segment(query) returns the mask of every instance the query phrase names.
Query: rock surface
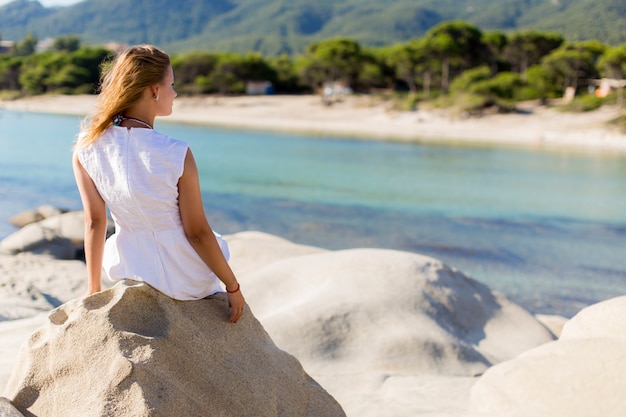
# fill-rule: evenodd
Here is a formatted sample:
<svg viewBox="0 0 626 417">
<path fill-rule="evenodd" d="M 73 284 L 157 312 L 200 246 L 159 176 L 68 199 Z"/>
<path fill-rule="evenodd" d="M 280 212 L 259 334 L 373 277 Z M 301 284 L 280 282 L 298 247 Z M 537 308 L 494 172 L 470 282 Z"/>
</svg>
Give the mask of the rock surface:
<svg viewBox="0 0 626 417">
<path fill-rule="evenodd" d="M 37 222 L 49 217 L 55 216 L 63 213 L 65 211 L 50 205 L 42 205 L 36 209 L 24 211 L 13 216 L 9 219 L 9 223 L 18 228 L 21 228 L 31 223 Z"/>
<path fill-rule="evenodd" d="M 480 374 L 491 365 L 514 357 L 522 351 L 554 340 L 549 331 L 527 312 L 485 286 L 432 258 L 404 252 L 370 249 L 332 251 L 293 243 L 279 237 L 257 232 L 242 232 L 226 237 L 230 247 L 231 265 L 237 274 L 250 307 L 277 345 L 297 358 L 307 372 L 331 394 L 351 417 L 466 417 L 470 390 Z M 85 288 L 86 274 L 83 262 L 56 260 L 45 256 L 24 253 L 0 258 L 0 281 L 10 278 L 6 287 L 13 300 L 4 310 L 19 304 L 32 307 L 30 312 L 24 311 L 24 317 L 50 307 L 29 302 L 31 294 L 17 283 L 29 284 L 48 301 L 57 299 L 63 301 L 80 296 Z M 3 343 L 11 334 L 22 334 L 21 340 L 25 339 L 42 313 L 32 318 L 0 323 L 0 339 Z M 6 355 L 16 359 L 17 347 L 15 342 L 6 349 Z M 7 382 L 8 375 L 3 379 L 0 371 L 0 388 Z"/>
<path fill-rule="evenodd" d="M 539 416 L 562 417 L 585 417 L 589 416 L 622 417 L 626 415 L 626 402 L 624 395 L 626 388 L 626 297 L 619 297 L 587 307 L 565 324 L 559 340 L 530 350 L 513 359 L 490 368 L 477 382 L 471 391 L 470 408 L 471 416 L 500 417 L 534 417 Z"/>
<path fill-rule="evenodd" d="M 26 318 L 57 307 L 63 303 L 81 295 L 86 289 L 87 272 L 84 262 L 77 260 L 60 260 L 50 256 L 27 253 L 22 253 L 14 256 L 0 255 L 0 321 L 11 320 Z M 109 282 L 104 282 L 106 287 Z"/>
<path fill-rule="evenodd" d="M 14 407 L 13 406 L 8 399 L 1 397 L 0 398 L 0 417 L 24 417 L 22 413 L 21 413 Z"/>
<path fill-rule="evenodd" d="M 0 254 L 16 254 L 27 252 L 38 254 L 47 254 L 59 259 L 75 259 L 82 248 L 84 243 L 84 211 L 70 211 L 43 218 L 38 221 L 27 222 L 18 230 L 5 238 L 0 243 Z M 113 232 L 114 226 L 110 220 L 107 235 Z M 48 214 L 52 214 L 52 207 Z M 23 216 L 29 217 L 25 212 Z"/>
<path fill-rule="evenodd" d="M 241 279 L 263 283 L 251 286 L 246 292 L 249 303 L 278 345 L 316 369 L 326 368 L 333 371 L 375 368 L 391 373 L 424 373 L 469 376 L 480 374 L 493 364 L 510 359 L 525 350 L 554 339 L 552 334 L 530 314 L 498 293 L 433 258 L 405 252 L 377 249 L 355 249 L 316 253 L 289 258 L 270 264 Z"/>
<path fill-rule="evenodd" d="M 501 295 L 434 259 L 412 253 L 375 249 L 360 249 L 341 251 L 314 250 L 273 236 L 247 232 L 227 237 L 230 245 L 232 268 L 240 273 L 239 278 L 251 308 L 278 345 L 298 358 L 306 370 L 338 400 L 351 417 L 465 416 L 470 389 L 476 378 L 492 364 L 512 358 L 524 350 L 554 340 L 553 335 L 530 314 Z M 266 249 L 272 256 L 255 253 Z"/>
<path fill-rule="evenodd" d="M 327 416 L 332 417 L 345 415 L 339 404 L 304 371 L 297 359 L 277 348 L 260 324 L 248 309 L 243 319 L 236 326 L 228 322 L 227 298 L 222 293 L 197 301 L 175 301 L 142 283 L 126 281 L 95 295 L 69 302 L 50 313 L 48 323 L 33 334 L 24 347 L 4 394 L 24 415 L 47 416 L 233 416 Z"/>
</svg>

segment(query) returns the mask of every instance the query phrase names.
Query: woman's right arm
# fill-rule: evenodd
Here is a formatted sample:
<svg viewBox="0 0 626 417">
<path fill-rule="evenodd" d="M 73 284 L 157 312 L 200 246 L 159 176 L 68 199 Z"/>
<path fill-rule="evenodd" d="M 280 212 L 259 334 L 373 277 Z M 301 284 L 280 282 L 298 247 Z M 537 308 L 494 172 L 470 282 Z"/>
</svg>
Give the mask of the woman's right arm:
<svg viewBox="0 0 626 417">
<path fill-rule="evenodd" d="M 72 162 L 75 179 L 77 184 L 83 206 L 85 222 L 85 228 L 84 245 L 88 276 L 88 288 L 87 295 L 101 291 L 101 277 L 102 263 L 107 224 L 106 205 L 92 180 L 81 164 L 76 153 L 74 153 Z"/>
</svg>

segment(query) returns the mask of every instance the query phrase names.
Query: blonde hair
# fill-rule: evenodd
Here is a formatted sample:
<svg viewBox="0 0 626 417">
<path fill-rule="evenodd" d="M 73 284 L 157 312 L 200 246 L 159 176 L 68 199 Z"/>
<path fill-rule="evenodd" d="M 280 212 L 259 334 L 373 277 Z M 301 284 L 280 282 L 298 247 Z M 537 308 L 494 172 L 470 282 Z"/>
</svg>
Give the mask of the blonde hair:
<svg viewBox="0 0 626 417">
<path fill-rule="evenodd" d="M 170 62 L 170 58 L 166 53 L 151 45 L 137 45 L 129 48 L 120 53 L 113 61 L 103 65 L 100 93 L 97 100 L 96 109 L 83 122 L 80 136 L 75 147 L 87 147 L 94 143 L 106 129 L 110 127 L 114 117 L 123 113 L 139 100 L 147 87 L 161 82 L 166 75 Z"/>
</svg>

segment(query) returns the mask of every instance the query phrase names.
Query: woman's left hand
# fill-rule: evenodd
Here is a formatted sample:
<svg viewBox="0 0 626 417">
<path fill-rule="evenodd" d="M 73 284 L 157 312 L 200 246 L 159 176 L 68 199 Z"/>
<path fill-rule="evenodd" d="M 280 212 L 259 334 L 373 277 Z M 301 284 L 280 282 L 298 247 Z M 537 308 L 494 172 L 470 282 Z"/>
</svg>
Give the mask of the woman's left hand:
<svg viewBox="0 0 626 417">
<path fill-rule="evenodd" d="M 233 293 L 227 293 L 229 302 L 229 306 L 231 309 L 231 315 L 229 321 L 232 323 L 237 323 L 242 316 L 244 311 L 245 304 L 245 300 L 242 294 L 241 289 Z"/>
</svg>

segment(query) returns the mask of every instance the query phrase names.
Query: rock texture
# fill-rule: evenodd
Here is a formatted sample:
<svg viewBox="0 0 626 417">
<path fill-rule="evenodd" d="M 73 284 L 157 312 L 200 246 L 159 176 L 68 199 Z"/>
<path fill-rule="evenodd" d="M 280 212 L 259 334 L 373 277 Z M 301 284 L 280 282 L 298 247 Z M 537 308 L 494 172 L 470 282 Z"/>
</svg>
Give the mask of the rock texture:
<svg viewBox="0 0 626 417">
<path fill-rule="evenodd" d="M 554 340 L 553 335 L 533 316 L 498 293 L 434 259 L 412 253 L 375 249 L 332 251 L 293 243 L 279 237 L 257 232 L 242 232 L 227 237 L 231 254 L 230 263 L 237 274 L 251 309 L 279 347 L 294 355 L 309 374 L 336 398 L 349 417 L 466 417 L 470 390 L 480 374 L 494 364 L 511 359 L 523 351 Z M 86 275 L 83 263 L 24 253 L 0 259 L 0 286 L 4 280 L 8 303 L 3 310 L 12 318 L 27 317 L 61 301 L 80 296 L 85 287 Z M 125 357 L 130 350 L 138 358 L 134 369 L 145 369 L 139 342 L 150 347 L 161 342 L 161 336 L 150 338 L 119 331 L 103 317 L 95 319 L 96 328 L 106 328 L 98 337 L 107 340 L 122 334 L 121 347 L 81 346 L 73 349 L 108 367 L 92 371 L 103 381 L 112 358 Z M 53 332 L 67 331 L 77 340 L 89 340 L 90 333 L 75 335 L 78 312 L 94 315 L 102 309 L 69 302 L 63 308 L 69 318 L 61 325 L 48 324 L 41 340 L 52 340 Z M 0 323 L 0 351 L 6 336 L 13 334 L 7 326 L 14 324 L 23 341 L 42 313 L 30 319 Z M 109 312 L 127 311 L 150 324 L 145 312 L 135 312 L 130 307 L 108 306 L 115 301 L 103 302 L 104 315 L 116 318 L 122 314 Z M 15 359 L 17 346 L 3 352 Z M 16 305 L 24 310 L 19 317 L 12 316 Z M 0 370 L 0 388 L 8 380 Z M 197 324 L 190 324 L 191 334 L 197 335 Z M 124 398 L 132 398 L 133 391 L 124 391 Z M 59 393 L 63 386 L 50 383 Z M 151 384 L 141 387 L 149 390 L 158 385 Z M 176 336 L 182 345 L 182 329 Z M 209 313 L 207 323 L 216 322 Z M 202 349 L 193 341 L 191 349 Z M 57 353 L 66 363 L 71 359 Z M 163 379 L 155 372 L 154 381 Z M 166 392 L 175 392 L 177 388 L 167 388 Z M 230 364 L 234 359 L 223 359 Z M 64 378 L 60 369 L 58 378 Z"/>
<path fill-rule="evenodd" d="M 42 205 L 36 209 L 24 211 L 13 216 L 9 219 L 9 223 L 18 228 L 21 228 L 31 223 L 37 222 L 49 217 L 55 216 L 63 213 L 66 211 L 50 205 Z"/>
<path fill-rule="evenodd" d="M 90 297 L 71 301 L 50 313 L 48 323 L 33 334 L 23 349 L 4 394 L 25 416 L 234 416 L 301 416 L 332 417 L 345 415 L 340 405 L 303 370 L 297 359 L 277 348 L 250 310 L 236 326 L 228 322 L 227 300 L 224 294 L 218 294 L 203 300 L 182 302 L 173 300 L 142 283 L 127 281 Z"/>
<path fill-rule="evenodd" d="M 248 302 L 277 345 L 296 356 L 307 371 L 339 401 L 349 416 L 366 417 L 465 416 L 470 389 L 477 377 L 493 364 L 510 359 L 526 349 L 554 340 L 553 335 L 529 313 L 496 292 L 435 259 L 411 253 L 377 249 L 359 249 L 340 251 L 314 250 L 273 236 L 247 232 L 228 237 L 231 253 L 231 265 L 237 271 Z"/>
<path fill-rule="evenodd" d="M 22 413 L 21 413 L 14 407 L 13 406 L 8 399 L 1 397 L 0 398 L 0 417 L 24 417 Z"/>
<path fill-rule="evenodd" d="M 43 312 L 47 312 L 54 308 L 71 299 L 79 296 L 86 291 L 86 268 L 84 262 L 77 260 L 60 260 L 50 256 L 27 253 L 22 253 L 14 256 L 0 255 L 0 321 L 13 320 L 30 317 Z"/>
<path fill-rule="evenodd" d="M 626 415 L 626 334 L 626 297 L 619 297 L 587 307 L 565 324 L 559 340 L 530 350 L 511 360 L 492 367 L 478 380 L 471 391 L 470 410 L 472 416 L 507 417 L 545 416 L 556 417 L 585 417 L 589 416 L 622 417 Z"/>
<path fill-rule="evenodd" d="M 426 373 L 471 376 L 482 373 L 491 365 L 512 358 L 523 351 L 553 339 L 552 334 L 530 314 L 498 293 L 433 258 L 405 252 L 377 249 L 354 249 L 297 256 L 272 263 L 243 278 L 264 285 L 250 285 L 246 293 L 250 304 L 277 344 L 317 370 L 324 367 L 335 372 L 374 368 L 391 373 L 413 374 Z"/>
<path fill-rule="evenodd" d="M 34 211 L 35 214 L 28 212 L 15 216 L 19 218 L 24 217 L 31 220 L 14 221 L 14 224 L 24 224 L 21 228 L 4 239 L 0 243 L 0 254 L 8 254 L 12 255 L 26 252 L 49 255 L 59 259 L 74 259 L 83 247 L 84 239 L 84 211 L 72 211 L 53 215 L 54 211 L 51 207 L 47 213 L 52 216 L 43 218 L 40 210 Z M 110 220 L 108 234 L 112 234 L 114 226 Z M 42 216 L 42 220 L 33 220 L 39 218 L 36 214 Z"/>
</svg>

